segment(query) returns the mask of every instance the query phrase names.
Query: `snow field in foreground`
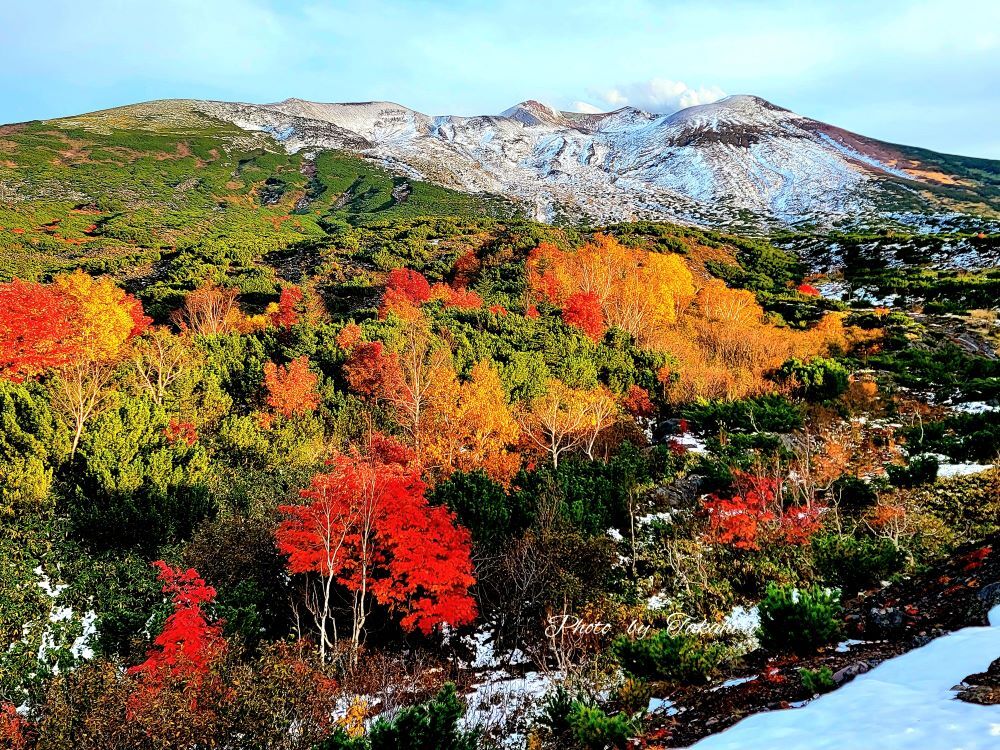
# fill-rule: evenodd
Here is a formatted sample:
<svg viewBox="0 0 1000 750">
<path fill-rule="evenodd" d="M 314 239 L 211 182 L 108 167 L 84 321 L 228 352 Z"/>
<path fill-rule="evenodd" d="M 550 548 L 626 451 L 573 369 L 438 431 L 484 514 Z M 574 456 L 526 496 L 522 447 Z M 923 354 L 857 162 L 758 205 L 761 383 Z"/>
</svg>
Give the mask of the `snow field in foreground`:
<svg viewBox="0 0 1000 750">
<path fill-rule="evenodd" d="M 971 674 L 984 671 L 1000 654 L 1000 605 L 989 613 L 990 626 L 966 628 L 936 639 L 927 645 L 886 661 L 834 692 L 818 698 L 802 708 L 768 712 L 748 717 L 724 732 L 708 737 L 692 746 L 700 750 L 773 750 L 867 749 L 892 750 L 997 750 L 1000 746 L 1000 705 L 982 706 L 958 701 L 952 688 Z"/>
</svg>

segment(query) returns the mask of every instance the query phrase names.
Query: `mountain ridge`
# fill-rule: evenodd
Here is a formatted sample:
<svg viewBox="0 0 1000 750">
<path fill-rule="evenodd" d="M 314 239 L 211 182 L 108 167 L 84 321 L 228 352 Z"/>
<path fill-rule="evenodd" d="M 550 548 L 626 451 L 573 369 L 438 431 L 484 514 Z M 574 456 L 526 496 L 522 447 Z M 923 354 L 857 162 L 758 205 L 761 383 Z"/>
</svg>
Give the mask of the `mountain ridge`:
<svg viewBox="0 0 1000 750">
<path fill-rule="evenodd" d="M 473 116 L 429 115 L 391 101 L 329 103 L 293 98 L 267 104 L 198 100 L 158 100 L 54 121 L 91 125 L 120 113 L 136 113 L 136 127 L 165 123 L 178 114 L 206 117 L 233 124 L 244 132 L 269 137 L 288 152 L 336 149 L 352 152 L 404 176 L 471 193 L 504 195 L 518 202 L 532 218 L 550 222 L 566 218 L 604 223 L 642 219 L 666 219 L 708 226 L 836 226 L 901 222 L 920 223 L 957 212 L 994 217 L 1000 214 L 1000 162 L 951 156 L 880 141 L 800 115 L 754 95 L 731 95 L 716 102 L 689 107 L 670 114 L 650 113 L 630 106 L 603 113 L 563 112 L 532 98 L 498 113 Z"/>
</svg>

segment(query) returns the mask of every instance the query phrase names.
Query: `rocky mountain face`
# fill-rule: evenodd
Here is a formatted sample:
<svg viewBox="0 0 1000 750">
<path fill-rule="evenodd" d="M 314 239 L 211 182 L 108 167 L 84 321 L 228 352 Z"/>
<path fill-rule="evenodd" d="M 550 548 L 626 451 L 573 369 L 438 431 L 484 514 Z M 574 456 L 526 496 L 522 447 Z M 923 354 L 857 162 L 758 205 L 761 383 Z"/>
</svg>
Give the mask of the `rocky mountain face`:
<svg viewBox="0 0 1000 750">
<path fill-rule="evenodd" d="M 234 124 L 247 131 L 268 134 L 289 151 L 339 149 L 355 152 L 398 173 L 470 192 L 504 195 L 520 201 L 535 219 L 584 218 L 603 223 L 639 219 L 669 219 L 726 227 L 792 225 L 834 226 L 884 222 L 920 223 L 974 206 L 991 216 L 1000 208 L 1000 162 L 949 157 L 872 140 L 791 112 L 755 96 L 731 96 L 717 102 L 689 108 L 666 116 L 628 108 L 597 114 L 561 112 L 531 99 L 494 116 L 430 116 L 391 102 L 326 104 L 294 99 L 263 105 L 197 101 L 174 102 L 189 110 Z"/>
</svg>

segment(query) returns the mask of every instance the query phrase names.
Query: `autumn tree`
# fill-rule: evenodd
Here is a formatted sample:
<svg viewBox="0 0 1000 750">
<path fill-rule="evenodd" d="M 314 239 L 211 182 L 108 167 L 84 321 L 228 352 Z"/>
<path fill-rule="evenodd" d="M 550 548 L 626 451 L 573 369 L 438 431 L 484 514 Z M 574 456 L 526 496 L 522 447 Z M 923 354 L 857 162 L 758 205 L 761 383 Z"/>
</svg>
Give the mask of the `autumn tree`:
<svg viewBox="0 0 1000 750">
<path fill-rule="evenodd" d="M 154 689 L 167 675 L 186 678 L 197 683 L 204 680 L 212 663 L 219 659 L 226 649 L 221 623 L 209 621 L 203 608 L 214 602 L 217 592 L 202 579 L 194 569 L 181 570 L 173 568 L 161 560 L 155 562 L 163 593 L 169 597 L 173 608 L 145 661 L 130 670 L 146 688 Z"/>
<path fill-rule="evenodd" d="M 594 341 L 598 341 L 604 336 L 604 319 L 600 298 L 593 292 L 575 292 L 568 297 L 563 307 L 562 313 L 564 321 L 568 324 L 577 328 Z"/>
<path fill-rule="evenodd" d="M 75 455 L 85 425 L 112 401 L 113 393 L 109 386 L 125 354 L 126 344 L 146 330 L 151 321 L 143 314 L 141 304 L 133 297 L 120 290 L 109 277 L 96 279 L 81 271 L 55 276 L 54 285 L 67 299 L 72 301 L 77 311 L 77 355 L 58 370 L 58 375 L 53 384 L 53 402 L 70 420 L 72 435 L 71 455 Z"/>
<path fill-rule="evenodd" d="M 389 273 L 386 282 L 386 290 L 380 310 L 380 316 L 384 317 L 388 311 L 397 311 L 406 306 L 418 306 L 431 298 L 431 287 L 427 279 L 419 271 L 403 268 L 397 268 Z"/>
<path fill-rule="evenodd" d="M 39 374 L 47 369 L 64 365 L 77 356 L 81 342 L 78 332 L 78 308 L 74 300 L 66 297 L 58 288 L 16 279 L 8 283 L 0 284 L 0 376 L 19 382 Z"/>
<path fill-rule="evenodd" d="M 270 321 L 276 328 L 290 328 L 297 323 L 300 317 L 298 308 L 304 297 L 303 293 L 299 288 L 292 286 L 287 286 L 282 289 L 278 302 L 272 306 L 267 307 Z"/>
<path fill-rule="evenodd" d="M 187 295 L 181 308 L 173 312 L 172 319 L 181 330 L 189 330 L 198 335 L 216 335 L 239 328 L 241 314 L 236 303 L 239 290 L 232 288 L 224 288 L 211 281 L 206 281 Z"/>
<path fill-rule="evenodd" d="M 783 483 L 778 477 L 758 476 L 735 470 L 733 491 L 724 495 L 712 494 L 705 499 L 704 508 L 708 516 L 708 540 L 741 549 L 758 549 L 762 542 L 778 542 L 799 546 L 807 544 L 821 525 L 824 508 L 818 505 L 801 505 L 786 501 Z"/>
<path fill-rule="evenodd" d="M 330 472 L 314 476 L 310 488 L 301 492 L 305 504 L 280 507 L 283 518 L 276 533 L 279 550 L 288 557 L 289 572 L 314 576 L 318 579 L 311 601 L 320 635 L 321 655 L 336 643 L 337 633 L 327 631 L 335 622 L 330 610 L 334 583 L 348 592 L 351 600 L 351 641 L 356 655 L 374 601 L 400 614 L 403 628 L 428 632 L 442 623 L 461 625 L 474 619 L 475 606 L 467 591 L 473 582 L 468 531 L 456 526 L 449 510 L 428 505 L 412 452 L 396 442 L 375 433 L 366 453 L 339 454 L 330 461 Z"/>
<path fill-rule="evenodd" d="M 528 407 L 520 412 L 518 418 L 525 436 L 539 448 L 547 452 L 551 458 L 554 467 L 558 466 L 559 459 L 563 453 L 577 447 L 585 440 L 588 415 L 588 406 L 585 392 L 567 386 L 557 379 L 550 379 L 546 393 L 531 402 Z"/>
<path fill-rule="evenodd" d="M 469 309 L 481 309 L 483 302 L 479 294 L 466 287 L 456 287 L 441 283 L 431 286 L 431 298 L 441 300 L 446 308 Z"/>
<path fill-rule="evenodd" d="M 192 364 L 193 356 L 184 340 L 180 337 L 172 335 L 167 329 L 161 327 L 151 330 L 148 335 L 136 340 L 133 349 L 133 364 L 138 385 L 157 405 L 162 405 L 167 397 L 170 387 Z"/>
<path fill-rule="evenodd" d="M 30 747 L 29 740 L 33 734 L 32 729 L 28 721 L 19 715 L 15 706 L 9 703 L 0 703 L 0 742 L 2 746 L 11 750 L 26 750 Z"/>
<path fill-rule="evenodd" d="M 77 334 L 81 351 L 86 358 L 98 361 L 114 361 L 119 357 L 126 342 L 143 333 L 152 321 L 144 315 L 140 302 L 119 288 L 110 277 L 95 278 L 79 270 L 69 274 L 59 274 L 54 279 L 53 286 L 75 305 L 77 312 Z"/>
<path fill-rule="evenodd" d="M 397 399 L 402 388 L 402 372 L 400 367 L 398 354 L 387 349 L 381 341 L 367 342 L 358 342 L 352 339 L 348 358 L 343 366 L 344 377 L 351 389 L 360 395 L 374 401 L 393 401 Z"/>
<path fill-rule="evenodd" d="M 584 393 L 584 401 L 585 419 L 582 429 L 583 436 L 581 442 L 581 447 L 586 456 L 593 461 L 597 457 L 596 450 L 599 438 L 621 417 L 621 408 L 614 395 L 603 385 Z"/>
<path fill-rule="evenodd" d="M 610 236 L 598 234 L 590 241 L 570 253 L 543 242 L 530 254 L 527 265 L 529 285 L 536 296 L 562 308 L 566 321 L 582 327 L 593 337 L 597 330 L 597 308 L 599 304 L 602 326 L 619 328 L 644 345 L 657 344 L 676 320 L 679 311 L 694 295 L 693 277 L 683 260 L 678 255 L 653 253 L 643 249 L 626 247 Z"/>
<path fill-rule="evenodd" d="M 290 361 L 287 366 L 281 366 L 269 361 L 264 367 L 265 386 L 267 391 L 266 403 L 279 414 L 287 418 L 311 412 L 320 404 L 320 398 L 317 388 L 318 378 L 309 368 L 308 358 L 304 355 Z"/>
<path fill-rule="evenodd" d="M 438 388 L 434 389 L 429 407 L 428 430 L 425 440 L 424 468 L 437 468 L 445 478 L 455 471 L 469 472 L 480 469 L 495 481 L 506 485 L 520 466 L 520 458 L 514 450 L 520 436 L 520 429 L 508 403 L 504 389 L 495 367 L 489 361 L 485 360 L 473 366 L 468 382 L 459 383 L 456 378 L 442 377 Z"/>
<path fill-rule="evenodd" d="M 455 376 L 451 352 L 444 342 L 434 336 L 430 330 L 429 322 L 422 315 L 405 323 L 402 334 L 403 344 L 398 356 L 399 380 L 395 382 L 385 380 L 384 384 L 393 387 L 382 395 L 395 407 L 401 423 L 408 433 L 419 457 L 423 451 L 423 431 L 428 418 L 427 414 L 434 391 L 440 388 L 443 382 L 452 380 Z"/>
</svg>

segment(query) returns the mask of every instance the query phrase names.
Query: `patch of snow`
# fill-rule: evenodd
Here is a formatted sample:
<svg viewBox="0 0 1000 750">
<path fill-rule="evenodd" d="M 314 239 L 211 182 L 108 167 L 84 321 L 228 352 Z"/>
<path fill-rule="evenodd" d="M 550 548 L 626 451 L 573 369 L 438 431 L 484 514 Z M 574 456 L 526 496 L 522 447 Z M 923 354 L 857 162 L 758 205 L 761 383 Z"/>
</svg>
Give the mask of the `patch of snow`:
<svg viewBox="0 0 1000 750">
<path fill-rule="evenodd" d="M 529 672 L 522 676 L 513 677 L 503 672 L 496 672 L 484 681 L 474 685 L 471 691 L 465 694 L 468 707 L 464 717 L 460 721 L 462 728 L 476 729 L 485 734 L 503 737 L 502 746 L 508 748 L 523 747 L 528 723 L 539 711 L 542 700 L 555 683 L 555 677 L 536 672 Z"/>
<path fill-rule="evenodd" d="M 951 406 L 952 411 L 960 413 L 975 414 L 986 413 L 1000 411 L 1000 405 L 990 403 L 983 401 L 973 401 L 956 404 Z"/>
<path fill-rule="evenodd" d="M 839 643 L 836 648 L 836 652 L 844 653 L 849 651 L 851 647 L 857 645 L 861 645 L 867 643 L 866 641 L 853 639 L 848 639 Z"/>
<path fill-rule="evenodd" d="M 647 608 L 651 610 L 661 610 L 666 609 L 671 602 L 671 599 L 663 592 L 659 592 L 649 597 L 647 601 Z"/>
<path fill-rule="evenodd" d="M 988 627 L 969 627 L 941 637 L 920 648 L 888 660 L 835 691 L 815 699 L 795 711 L 772 711 L 748 717 L 725 731 L 706 738 L 691 747 L 701 750 L 770 750 L 778 746 L 786 750 L 835 750 L 872 747 L 889 750 L 996 750 L 1000 741 L 1000 706 L 981 706 L 956 700 L 952 688 L 967 676 L 985 670 L 1000 651 L 1000 605 L 990 610 Z"/>
<path fill-rule="evenodd" d="M 938 468 L 938 478 L 947 478 L 970 475 L 980 473 L 993 468 L 993 464 L 963 463 L 939 463 Z"/>
<path fill-rule="evenodd" d="M 707 447 L 705 441 L 689 433 L 685 433 L 681 435 L 672 437 L 671 436 L 670 441 L 675 444 L 683 447 L 689 452 L 696 454 L 702 454 L 707 453 Z"/>
<path fill-rule="evenodd" d="M 754 681 L 758 678 L 757 674 L 749 677 L 734 678 L 727 680 L 721 684 L 710 689 L 713 692 L 725 689 Z"/>
<path fill-rule="evenodd" d="M 647 713 L 662 713 L 667 716 L 671 716 L 677 714 L 678 710 L 670 699 L 653 697 L 649 701 L 647 709 Z"/>
<path fill-rule="evenodd" d="M 754 634 L 760 627 L 760 616 L 759 609 L 756 605 L 749 609 L 737 604 L 733 609 L 724 619 L 724 623 L 728 631 L 733 632 L 743 632 L 749 634 Z"/>
<path fill-rule="evenodd" d="M 672 523 L 672 511 L 663 511 L 645 515 L 637 518 L 636 521 L 640 526 L 648 526 L 656 523 L 667 524 Z"/>
</svg>

